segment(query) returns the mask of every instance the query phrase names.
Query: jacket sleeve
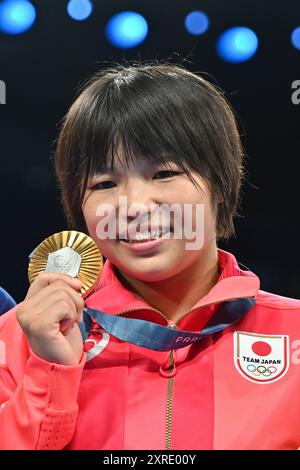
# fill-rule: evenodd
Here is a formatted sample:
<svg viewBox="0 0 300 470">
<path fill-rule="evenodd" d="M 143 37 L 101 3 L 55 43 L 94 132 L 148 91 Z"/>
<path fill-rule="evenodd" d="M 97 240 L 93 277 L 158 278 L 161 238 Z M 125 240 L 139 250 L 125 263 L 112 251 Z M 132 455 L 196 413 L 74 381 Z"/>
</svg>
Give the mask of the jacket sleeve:
<svg viewBox="0 0 300 470">
<path fill-rule="evenodd" d="M 0 325 L 0 450 L 24 450 L 43 449 L 53 450 L 63 449 L 71 440 L 75 430 L 78 412 L 77 396 L 82 373 L 86 357 L 84 352 L 80 364 L 72 366 L 66 366 L 54 363 L 50 363 L 38 357 L 31 351 L 20 327 L 11 310 L 0 319 L 8 315 L 4 325 Z"/>
</svg>

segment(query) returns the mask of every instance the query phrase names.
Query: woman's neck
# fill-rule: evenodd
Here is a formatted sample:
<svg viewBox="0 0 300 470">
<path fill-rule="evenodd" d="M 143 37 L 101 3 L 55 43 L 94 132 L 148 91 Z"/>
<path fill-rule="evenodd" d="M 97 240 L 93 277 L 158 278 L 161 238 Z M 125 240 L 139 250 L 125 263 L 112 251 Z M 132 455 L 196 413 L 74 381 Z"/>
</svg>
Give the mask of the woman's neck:
<svg viewBox="0 0 300 470">
<path fill-rule="evenodd" d="M 218 262 L 217 246 L 214 244 L 201 251 L 199 258 L 196 263 L 190 265 L 184 270 L 170 278 L 161 281 L 153 282 L 148 282 L 137 280 L 118 270 L 116 271 L 123 285 L 137 297 L 148 303 L 149 305 L 158 310 L 170 321 L 174 322 L 178 317 L 192 309 L 195 304 L 210 291 L 212 287 L 216 284 L 220 274 Z"/>
</svg>

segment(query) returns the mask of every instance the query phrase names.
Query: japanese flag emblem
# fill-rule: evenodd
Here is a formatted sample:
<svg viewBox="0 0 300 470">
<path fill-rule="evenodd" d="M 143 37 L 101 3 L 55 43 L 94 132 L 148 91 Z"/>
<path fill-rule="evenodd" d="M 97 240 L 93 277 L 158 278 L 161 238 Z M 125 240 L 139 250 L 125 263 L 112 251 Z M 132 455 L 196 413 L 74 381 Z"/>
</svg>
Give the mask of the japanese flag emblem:
<svg viewBox="0 0 300 470">
<path fill-rule="evenodd" d="M 234 361 L 237 371 L 243 376 L 250 381 L 259 384 L 265 384 L 277 381 L 285 375 L 289 367 L 289 337 L 286 335 L 265 335 L 236 331 L 234 334 Z"/>
</svg>

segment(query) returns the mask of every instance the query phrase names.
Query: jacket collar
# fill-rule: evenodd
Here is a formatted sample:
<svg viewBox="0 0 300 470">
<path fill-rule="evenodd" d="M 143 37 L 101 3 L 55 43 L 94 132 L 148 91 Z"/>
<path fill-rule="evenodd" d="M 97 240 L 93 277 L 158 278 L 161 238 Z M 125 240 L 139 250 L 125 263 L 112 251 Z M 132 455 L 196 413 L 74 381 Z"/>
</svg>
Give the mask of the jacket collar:
<svg viewBox="0 0 300 470">
<path fill-rule="evenodd" d="M 218 260 L 219 268 L 221 273 L 217 282 L 209 292 L 197 302 L 191 310 L 184 315 L 185 318 L 193 319 L 200 309 L 206 322 L 214 312 L 218 304 L 224 301 L 241 298 L 256 297 L 260 286 L 259 278 L 255 274 L 248 270 L 241 270 L 236 259 L 231 253 L 218 249 Z M 146 319 L 150 321 L 155 321 L 165 325 L 166 322 L 162 315 L 145 301 L 139 299 L 122 284 L 116 274 L 115 267 L 108 258 L 104 264 L 99 283 L 92 293 L 86 300 L 86 306 L 100 310 L 113 315 L 122 314 L 127 311 L 126 316 Z M 188 327 L 185 320 L 179 324 L 182 327 Z"/>
</svg>

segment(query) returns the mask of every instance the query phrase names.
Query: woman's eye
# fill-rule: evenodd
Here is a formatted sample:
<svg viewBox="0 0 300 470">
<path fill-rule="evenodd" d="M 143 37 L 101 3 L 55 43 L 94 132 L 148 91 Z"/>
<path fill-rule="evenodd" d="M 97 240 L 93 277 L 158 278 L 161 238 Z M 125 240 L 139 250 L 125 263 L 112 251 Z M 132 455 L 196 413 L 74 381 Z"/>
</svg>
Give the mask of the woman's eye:
<svg viewBox="0 0 300 470">
<path fill-rule="evenodd" d="M 112 181 L 103 181 L 105 182 L 100 182 L 91 187 L 92 190 L 103 190 L 112 188 L 115 183 Z M 162 175 L 162 178 L 157 178 L 159 179 L 171 177 L 179 174 L 179 172 L 177 172 L 169 170 L 165 170 L 158 172 L 155 174 L 155 178 L 158 175 Z"/>
<path fill-rule="evenodd" d="M 180 173 L 178 172 L 167 170 L 163 170 L 165 171 L 161 171 L 155 174 L 157 175 L 154 176 L 161 174 L 165 174 L 165 177 L 174 176 Z"/>
<path fill-rule="evenodd" d="M 115 184 L 114 182 L 110 181 L 104 181 L 106 182 L 101 182 L 100 184 L 100 182 L 95 184 L 91 189 L 95 190 L 99 190 L 108 189 L 110 188 L 105 186 L 108 184 L 108 185 L 111 184 Z"/>
</svg>

